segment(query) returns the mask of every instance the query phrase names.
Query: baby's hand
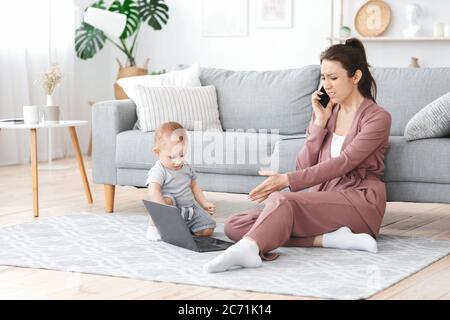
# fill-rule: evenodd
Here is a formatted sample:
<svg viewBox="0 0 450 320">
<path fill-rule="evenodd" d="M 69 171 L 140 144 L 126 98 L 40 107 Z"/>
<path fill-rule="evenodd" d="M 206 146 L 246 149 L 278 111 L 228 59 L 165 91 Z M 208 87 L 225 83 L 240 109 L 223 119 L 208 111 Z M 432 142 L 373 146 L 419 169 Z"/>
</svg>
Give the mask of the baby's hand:
<svg viewBox="0 0 450 320">
<path fill-rule="evenodd" d="M 209 202 L 205 202 L 204 204 L 203 202 L 203 208 L 211 215 L 213 215 L 215 213 L 216 207 L 213 203 Z"/>
</svg>

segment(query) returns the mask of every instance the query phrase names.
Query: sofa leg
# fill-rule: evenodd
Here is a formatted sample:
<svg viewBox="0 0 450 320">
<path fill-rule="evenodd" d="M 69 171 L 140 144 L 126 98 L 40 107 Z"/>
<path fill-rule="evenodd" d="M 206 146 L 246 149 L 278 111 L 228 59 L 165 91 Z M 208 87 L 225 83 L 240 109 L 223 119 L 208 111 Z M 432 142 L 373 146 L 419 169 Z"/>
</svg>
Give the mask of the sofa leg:
<svg viewBox="0 0 450 320">
<path fill-rule="evenodd" d="M 105 201 L 105 212 L 108 213 L 113 213 L 114 209 L 114 205 L 115 189 L 115 185 L 104 185 Z"/>
</svg>

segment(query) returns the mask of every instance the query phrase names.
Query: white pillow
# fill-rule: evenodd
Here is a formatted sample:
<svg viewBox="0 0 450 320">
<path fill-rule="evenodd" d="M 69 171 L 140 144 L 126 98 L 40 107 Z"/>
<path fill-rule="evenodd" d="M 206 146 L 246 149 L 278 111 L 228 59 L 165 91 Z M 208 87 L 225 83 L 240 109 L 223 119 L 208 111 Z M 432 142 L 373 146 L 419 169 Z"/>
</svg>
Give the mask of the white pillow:
<svg viewBox="0 0 450 320">
<path fill-rule="evenodd" d="M 216 90 L 214 86 L 198 87 L 152 87 L 137 85 L 135 88 L 136 97 L 135 101 L 137 108 L 137 115 L 140 130 L 144 132 L 156 130 L 163 122 L 174 121 L 179 123 L 187 130 L 217 130 L 222 131 L 222 127 L 219 118 L 219 114 Z"/>
<path fill-rule="evenodd" d="M 136 85 L 139 85 L 155 87 L 169 86 L 176 87 L 200 87 L 201 83 L 199 79 L 200 73 L 200 68 L 198 64 L 195 64 L 190 67 L 186 69 L 174 71 L 159 75 L 149 75 L 132 77 L 122 78 L 116 81 L 123 89 L 127 95 L 130 99 L 135 100 L 136 93 L 134 91 Z"/>
<path fill-rule="evenodd" d="M 422 109 L 410 119 L 406 126 L 404 135 L 408 141 L 411 141 L 419 139 L 433 138 L 446 137 L 450 135 L 450 91 L 448 93 L 433 101 Z"/>
</svg>

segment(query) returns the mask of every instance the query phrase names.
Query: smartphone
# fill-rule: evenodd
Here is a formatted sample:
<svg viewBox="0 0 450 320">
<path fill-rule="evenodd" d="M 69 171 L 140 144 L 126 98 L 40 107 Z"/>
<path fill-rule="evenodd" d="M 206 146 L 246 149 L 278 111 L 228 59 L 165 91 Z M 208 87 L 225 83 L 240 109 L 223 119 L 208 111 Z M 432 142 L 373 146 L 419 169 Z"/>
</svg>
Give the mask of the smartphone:
<svg viewBox="0 0 450 320">
<path fill-rule="evenodd" d="M 330 100 L 330 98 L 328 94 L 326 92 L 323 86 L 322 86 L 320 90 L 320 92 L 324 93 L 321 96 L 320 94 L 320 99 L 319 101 L 321 105 L 325 108 L 326 108 Z"/>
</svg>

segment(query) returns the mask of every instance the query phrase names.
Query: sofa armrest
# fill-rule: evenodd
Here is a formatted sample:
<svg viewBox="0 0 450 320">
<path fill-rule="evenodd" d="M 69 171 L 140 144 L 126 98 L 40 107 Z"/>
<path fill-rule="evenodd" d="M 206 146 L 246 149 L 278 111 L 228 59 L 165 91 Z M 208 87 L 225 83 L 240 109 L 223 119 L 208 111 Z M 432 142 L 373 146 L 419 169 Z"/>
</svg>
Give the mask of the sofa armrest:
<svg viewBox="0 0 450 320">
<path fill-rule="evenodd" d="M 93 166 L 93 178 L 95 184 L 100 184 L 116 185 L 117 181 L 116 156 L 116 137 L 119 132 L 133 129 L 137 120 L 136 107 L 135 103 L 131 100 L 112 100 L 98 103 L 93 106 L 92 111 L 92 134 L 93 152 L 92 156 Z"/>
</svg>

